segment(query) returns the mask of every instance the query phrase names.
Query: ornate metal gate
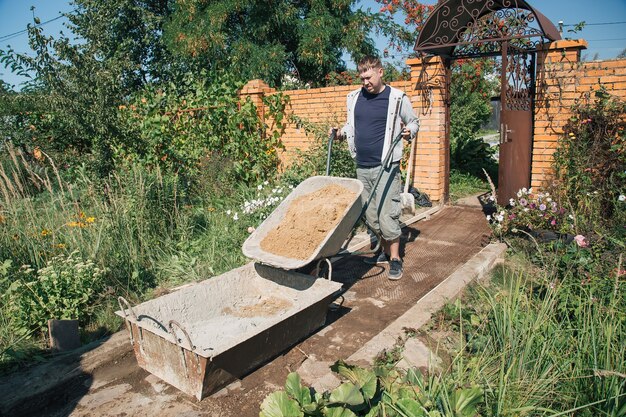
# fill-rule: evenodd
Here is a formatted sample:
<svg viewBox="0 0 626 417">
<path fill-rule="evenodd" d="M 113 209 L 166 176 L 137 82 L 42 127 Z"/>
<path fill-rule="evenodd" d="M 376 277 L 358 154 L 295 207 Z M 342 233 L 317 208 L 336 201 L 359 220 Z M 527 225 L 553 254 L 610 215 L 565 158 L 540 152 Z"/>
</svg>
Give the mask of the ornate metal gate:
<svg viewBox="0 0 626 417">
<path fill-rule="evenodd" d="M 523 0 L 448 0 L 439 2 L 423 25 L 415 46 L 417 53 L 442 56 L 448 69 L 454 59 L 493 56 L 502 56 L 501 87 L 501 109 L 500 148 L 498 182 L 498 203 L 505 205 L 519 189 L 530 185 L 532 154 L 533 111 L 535 52 L 542 44 L 561 39 L 558 30 L 548 19 Z"/>
<path fill-rule="evenodd" d="M 535 63 L 535 54 L 509 47 L 505 43 L 502 54 L 501 89 L 500 139 L 498 183 L 498 203 L 502 205 L 508 204 L 509 198 L 513 197 L 519 189 L 530 186 L 532 142 L 533 107 Z"/>
</svg>

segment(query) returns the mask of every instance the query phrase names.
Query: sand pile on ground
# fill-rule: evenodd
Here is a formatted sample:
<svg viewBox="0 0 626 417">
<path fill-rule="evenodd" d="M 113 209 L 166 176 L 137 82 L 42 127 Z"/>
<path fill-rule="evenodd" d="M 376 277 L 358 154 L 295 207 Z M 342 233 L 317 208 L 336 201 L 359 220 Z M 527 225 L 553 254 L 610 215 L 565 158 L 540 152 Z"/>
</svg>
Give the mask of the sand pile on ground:
<svg viewBox="0 0 626 417">
<path fill-rule="evenodd" d="M 260 244 L 261 249 L 266 252 L 294 259 L 304 260 L 308 259 L 327 236 L 329 232 L 335 228 L 341 220 L 348 206 L 354 202 L 355 196 L 354 192 L 342 186 L 335 184 L 330 184 L 316 191 L 294 199 L 290 205 L 285 216 L 276 228 L 269 232 Z"/>
</svg>

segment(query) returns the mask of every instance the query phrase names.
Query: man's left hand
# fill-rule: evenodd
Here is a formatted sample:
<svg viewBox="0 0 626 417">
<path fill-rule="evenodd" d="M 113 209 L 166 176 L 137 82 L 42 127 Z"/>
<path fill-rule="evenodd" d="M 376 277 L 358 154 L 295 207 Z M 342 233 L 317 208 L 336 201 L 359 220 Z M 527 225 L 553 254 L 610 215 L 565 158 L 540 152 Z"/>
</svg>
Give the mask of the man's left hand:
<svg viewBox="0 0 626 417">
<path fill-rule="evenodd" d="M 409 129 L 405 128 L 402 131 L 402 138 L 408 142 L 411 142 L 411 133 Z"/>
</svg>

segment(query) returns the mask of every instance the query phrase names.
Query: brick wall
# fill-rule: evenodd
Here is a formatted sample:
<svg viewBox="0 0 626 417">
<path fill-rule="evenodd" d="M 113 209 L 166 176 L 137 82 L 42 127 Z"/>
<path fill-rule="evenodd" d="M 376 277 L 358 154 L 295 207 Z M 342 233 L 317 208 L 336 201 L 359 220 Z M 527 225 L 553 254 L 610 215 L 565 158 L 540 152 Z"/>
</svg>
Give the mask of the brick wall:
<svg viewBox="0 0 626 417">
<path fill-rule="evenodd" d="M 611 94 L 626 98 L 626 59 L 580 63 L 580 54 L 587 44 L 584 40 L 572 41 L 562 40 L 547 45 L 537 56 L 537 70 L 533 149 L 531 173 L 531 187 L 541 187 L 549 177 L 552 155 L 565 123 L 571 115 L 571 106 L 585 94 L 591 93 L 602 83 Z M 407 63 L 411 69 L 411 81 L 390 83 L 395 87 L 403 90 L 407 93 L 420 120 L 420 129 L 417 140 L 416 165 L 410 167 L 414 186 L 427 193 L 433 201 L 447 200 L 449 184 L 449 133 L 448 129 L 449 111 L 446 102 L 445 68 L 441 59 L 437 57 L 409 59 Z M 325 133 L 331 125 L 341 126 L 345 122 L 346 112 L 346 94 L 359 86 L 340 86 L 323 88 L 283 91 L 291 98 L 287 111 L 288 115 L 294 115 Z M 286 128 L 282 139 L 286 149 L 281 155 L 282 164 L 290 164 L 297 149 L 307 149 L 314 140 L 314 135 L 306 133 L 305 129 L 291 122 Z M 266 112 L 260 98 L 276 92 L 260 80 L 252 80 L 242 89 L 241 96 L 250 96 L 263 116 Z"/>
<path fill-rule="evenodd" d="M 586 95 L 591 94 L 602 85 L 613 95 L 626 99 L 626 59 L 588 62 L 580 62 L 581 50 L 586 48 L 587 44 L 583 39 L 575 41 L 557 41 L 546 47 L 537 57 L 537 72 L 531 183 L 531 187 L 541 187 L 550 178 L 552 158 L 558 139 L 563 133 L 563 127 L 571 116 L 571 106 Z"/>
<path fill-rule="evenodd" d="M 432 58 L 423 62 L 419 58 L 407 61 L 411 68 L 412 80 L 389 83 L 394 87 L 405 91 L 421 121 L 421 125 L 417 143 L 416 162 L 412 168 L 413 184 L 436 201 L 443 198 L 443 190 L 447 190 L 447 159 L 445 133 L 445 108 L 443 104 L 443 64 L 439 58 Z M 290 99 L 286 112 L 288 116 L 295 116 L 325 134 L 330 126 L 341 126 L 345 123 L 346 113 L 346 94 L 360 86 L 352 85 L 310 89 L 283 91 Z M 307 150 L 315 139 L 315 135 L 296 123 L 290 122 L 286 127 L 281 139 L 286 148 L 280 155 L 282 164 L 287 165 L 292 162 L 297 150 Z M 255 103 L 261 115 L 265 115 L 267 110 L 263 108 L 261 96 L 275 94 L 276 90 L 269 87 L 261 80 L 251 80 L 241 91 L 241 97 L 249 96 Z M 423 63 L 426 67 L 426 73 L 435 86 L 429 90 L 428 97 L 424 97 L 424 93 L 415 90 L 415 81 L 419 76 Z M 267 123 L 272 127 L 272 120 Z"/>
</svg>

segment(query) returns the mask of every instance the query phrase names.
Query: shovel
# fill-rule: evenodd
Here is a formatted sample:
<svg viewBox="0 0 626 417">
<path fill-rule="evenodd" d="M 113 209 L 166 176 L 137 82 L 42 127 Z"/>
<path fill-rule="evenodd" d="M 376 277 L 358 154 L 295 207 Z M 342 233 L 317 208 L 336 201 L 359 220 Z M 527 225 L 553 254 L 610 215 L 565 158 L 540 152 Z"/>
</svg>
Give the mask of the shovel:
<svg viewBox="0 0 626 417">
<path fill-rule="evenodd" d="M 415 215 L 415 198 L 412 194 L 408 192 L 410 183 L 411 172 L 413 167 L 413 163 L 417 138 L 414 138 L 411 144 L 411 148 L 409 158 L 407 165 L 407 173 L 403 193 L 401 193 L 401 208 L 403 214 L 408 214 Z"/>
</svg>

